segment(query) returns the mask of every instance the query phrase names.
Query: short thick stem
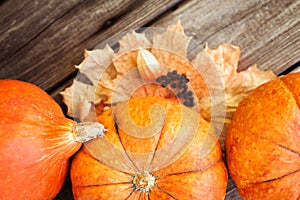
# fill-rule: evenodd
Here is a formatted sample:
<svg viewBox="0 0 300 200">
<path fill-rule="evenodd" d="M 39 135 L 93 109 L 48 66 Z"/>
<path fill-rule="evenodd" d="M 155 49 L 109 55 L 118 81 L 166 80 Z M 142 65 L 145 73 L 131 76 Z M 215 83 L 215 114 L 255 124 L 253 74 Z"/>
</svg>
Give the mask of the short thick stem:
<svg viewBox="0 0 300 200">
<path fill-rule="evenodd" d="M 133 181 L 134 187 L 138 190 L 145 192 L 149 192 L 151 189 L 155 184 L 155 177 L 151 174 L 147 172 L 148 173 L 140 173 L 135 175 L 137 176 L 134 176 Z"/>
<path fill-rule="evenodd" d="M 105 132 L 107 131 L 102 124 L 101 124 L 97 122 L 83 122 L 81 123 L 76 123 L 73 128 L 73 131 L 75 135 L 75 140 L 78 142 L 82 143 L 87 142 L 91 140 L 99 137 L 103 137 Z"/>
</svg>

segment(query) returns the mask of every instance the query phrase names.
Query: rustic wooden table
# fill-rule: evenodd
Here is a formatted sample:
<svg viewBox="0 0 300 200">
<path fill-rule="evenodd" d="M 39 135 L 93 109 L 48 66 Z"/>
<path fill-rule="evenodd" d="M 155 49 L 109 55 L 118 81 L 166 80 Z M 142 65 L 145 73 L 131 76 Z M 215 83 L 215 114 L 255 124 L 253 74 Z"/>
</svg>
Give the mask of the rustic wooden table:
<svg viewBox="0 0 300 200">
<path fill-rule="evenodd" d="M 0 79 L 17 79 L 31 82 L 39 86 L 50 94 L 62 106 L 59 93 L 71 83 L 77 72 L 74 66 L 82 61 L 85 49 L 92 49 L 102 41 L 119 32 L 137 28 L 150 26 L 165 27 L 180 20 L 187 35 L 191 36 L 201 44 L 208 43 L 210 48 L 214 48 L 223 42 L 231 43 L 238 46 L 242 49 L 242 56 L 240 60 L 240 69 L 244 69 L 251 65 L 256 63 L 260 69 L 270 69 L 279 75 L 288 73 L 294 70 L 299 70 L 300 60 L 300 1 L 296 0 L 190 0 L 183 1 L 179 0 L 70 0 L 66 1 L 56 0 L 41 1 L 23 0 L 1 0 L 0 8 Z M 71 184 L 68 177 L 63 188 L 55 199 L 72 200 Z M 230 178 L 228 186 L 226 199 L 240 199 L 234 184 Z"/>
</svg>

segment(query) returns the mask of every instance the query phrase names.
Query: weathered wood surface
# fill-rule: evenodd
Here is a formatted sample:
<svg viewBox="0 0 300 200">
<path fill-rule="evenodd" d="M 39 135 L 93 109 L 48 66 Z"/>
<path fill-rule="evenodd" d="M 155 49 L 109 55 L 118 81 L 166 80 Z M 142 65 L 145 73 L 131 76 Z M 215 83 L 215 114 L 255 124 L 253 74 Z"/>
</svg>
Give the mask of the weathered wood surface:
<svg viewBox="0 0 300 200">
<path fill-rule="evenodd" d="M 76 74 L 75 65 L 80 63 L 83 58 L 84 49 L 92 49 L 106 39 L 119 32 L 144 26 L 151 26 L 166 27 L 166 25 L 173 24 L 180 20 L 186 31 L 187 35 L 194 37 L 201 46 L 208 42 L 209 47 L 213 48 L 224 42 L 235 44 L 242 49 L 242 56 L 240 60 L 240 68 L 243 69 L 255 63 L 262 69 L 271 69 L 277 74 L 287 73 L 293 71 L 299 70 L 300 60 L 300 1 L 294 0 L 257 0 L 253 1 L 239 0 L 188 0 L 184 1 L 178 0 L 148 0 L 144 1 L 136 0 L 113 0 L 109 1 L 103 0 L 70 0 L 66 1 L 54 0 L 45 1 L 13 0 L 0 1 L 0 79 L 10 78 L 32 82 L 46 91 L 59 101 L 58 93 L 71 83 Z M 72 199 L 71 183 L 68 177 L 61 193 L 55 198 L 65 200 Z M 230 178 L 228 186 L 226 199 L 240 199 L 232 180 Z"/>
<path fill-rule="evenodd" d="M 63 1 L 58 0 L 44 1 L 34 1 L 26 0 L 22 1 L 14 0 L 7 0 L 0 7 L 1 18 L 0 24 L 1 28 L 0 37 L 0 49 L 3 50 L 0 54 L 0 78 L 11 78 L 30 81 L 36 84 L 45 90 L 49 92 L 53 90 L 76 73 L 74 65 L 79 64 L 83 57 L 83 49 L 91 49 L 104 40 L 116 33 L 145 25 L 176 4 L 179 0 L 163 0 L 151 1 L 129 0 L 112 0 L 108 1 L 104 0 L 100 1 L 94 0 L 85 1 L 81 0 Z"/>
<path fill-rule="evenodd" d="M 282 72 L 300 60 L 300 16 L 300 1 L 285 0 L 283 1 L 278 0 L 250 1 L 233 0 L 225 1 L 218 0 L 216 1 L 185 1 L 178 9 L 173 11 L 156 21 L 154 25 L 164 26 L 171 23 L 175 23 L 179 19 L 184 26 L 187 34 L 193 36 L 201 44 L 208 44 L 208 46 L 213 48 L 224 42 L 229 42 L 240 47 L 243 52 L 240 62 L 241 69 L 245 69 L 251 65 L 256 63 L 260 69 L 271 69 L 278 74 Z"/>
</svg>

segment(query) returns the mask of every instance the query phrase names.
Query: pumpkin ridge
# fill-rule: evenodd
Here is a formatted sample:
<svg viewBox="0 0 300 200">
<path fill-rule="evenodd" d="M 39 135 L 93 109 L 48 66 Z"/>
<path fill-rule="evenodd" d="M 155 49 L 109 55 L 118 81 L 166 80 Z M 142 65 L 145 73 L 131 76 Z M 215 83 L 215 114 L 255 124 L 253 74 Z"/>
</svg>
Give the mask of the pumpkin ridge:
<svg viewBox="0 0 300 200">
<path fill-rule="evenodd" d="M 293 90 L 291 90 L 289 85 L 286 85 L 288 84 L 283 81 L 284 80 L 278 79 L 282 86 L 283 87 L 290 93 L 291 93 L 291 94 L 293 97 L 297 105 L 298 109 L 300 109 L 300 102 L 297 101 L 297 99 L 296 95 Z"/>
<path fill-rule="evenodd" d="M 114 116 L 114 125 L 115 131 L 122 146 L 122 150 L 123 149 L 125 154 L 136 170 L 139 171 L 138 167 L 136 165 L 129 155 L 126 149 L 125 148 L 124 144 L 120 136 L 119 129 L 119 127 L 117 123 L 117 119 L 115 115 Z"/>
<path fill-rule="evenodd" d="M 216 166 L 223 162 L 221 158 L 220 160 L 211 165 L 210 165 L 207 167 L 202 169 L 196 170 L 192 170 L 183 172 L 179 172 L 175 173 L 167 174 L 159 176 L 156 176 L 157 179 L 162 178 L 168 176 L 174 176 L 184 174 L 191 173 L 195 173 L 202 172 L 211 168 L 212 167 Z"/>
<path fill-rule="evenodd" d="M 296 96 L 293 92 L 286 84 L 283 80 L 279 79 L 274 80 L 271 82 L 275 82 L 278 83 L 282 89 L 291 96 L 292 96 L 295 102 L 298 109 L 300 110 L 300 102 L 297 102 L 297 100 Z M 252 130 L 246 130 L 254 136 L 259 139 L 262 139 L 267 141 L 278 146 L 287 150 L 298 155 L 299 157 L 300 153 L 286 146 L 281 145 L 266 137 L 263 137 L 256 132 L 250 131 Z"/>
<path fill-rule="evenodd" d="M 131 193 L 130 191 L 130 195 L 129 193 L 128 197 L 125 198 L 125 200 L 129 199 L 137 190 L 135 190 L 133 189 Z M 139 200 L 142 194 L 142 192 L 140 192 L 138 198 Z"/>
<path fill-rule="evenodd" d="M 73 199 L 112 199 L 112 195 L 109 196 L 106 194 L 105 193 L 107 190 L 115 192 L 113 193 L 113 197 L 116 199 L 124 199 L 128 198 L 128 194 L 125 193 L 127 193 L 131 194 L 133 190 L 132 186 L 127 184 L 119 184 L 120 186 L 118 187 L 123 187 L 116 190 L 114 186 L 110 185 L 103 185 L 102 187 L 96 186 L 92 187 L 81 187 L 76 186 L 77 190 L 79 189 L 80 190 L 74 193 L 73 193 L 75 198 Z M 90 191 L 94 191 L 93 190 L 97 192 L 95 194 L 91 193 L 81 198 L 80 197 L 80 196 L 84 190 Z M 127 196 L 126 198 L 124 197 L 126 195 Z M 124 196 L 121 198 L 120 197 L 120 196 Z M 105 190 L 102 189 L 107 189 Z M 119 198 L 116 198 L 117 197 Z"/>
<path fill-rule="evenodd" d="M 147 200 L 150 200 L 150 192 L 148 192 L 147 195 Z M 142 193 L 139 194 L 142 195 Z"/>
<path fill-rule="evenodd" d="M 252 131 L 248 130 L 248 133 L 251 134 L 252 134 L 252 136 L 258 139 L 260 139 L 264 140 L 269 143 L 274 145 L 278 148 L 282 148 L 284 150 L 289 151 L 287 152 L 293 154 L 293 157 L 300 157 L 300 154 L 286 147 L 275 142 L 264 137 L 261 137 L 253 133 Z M 256 182 L 247 182 L 245 185 L 244 184 L 241 184 L 241 178 L 238 184 L 236 181 L 237 186 L 238 185 L 243 185 L 245 186 L 243 186 L 245 188 L 251 185 L 256 184 L 260 184 L 262 183 L 274 181 L 274 180 L 282 178 L 289 175 L 297 172 L 300 171 L 300 168 L 295 171 L 289 172 L 287 170 L 286 174 L 282 174 L 282 175 L 271 178 L 268 180 L 264 179 Z"/>
<path fill-rule="evenodd" d="M 233 127 L 237 127 L 245 129 L 253 135 L 257 136 L 261 133 L 256 129 L 252 127 L 256 127 L 255 123 L 257 123 L 259 127 L 266 129 L 269 134 L 266 134 L 267 138 L 260 137 L 269 141 L 274 141 L 274 144 L 279 143 L 291 150 L 295 152 L 300 153 L 300 149 L 295 145 L 294 140 L 298 141 L 299 137 L 295 134 L 299 128 L 297 128 L 297 122 L 300 117 L 299 114 L 300 109 L 295 98 L 295 94 L 287 87 L 283 80 L 278 78 L 267 83 L 257 88 L 247 97 L 242 101 L 237 109 L 233 118 Z M 280 135 L 278 136 L 285 140 L 282 141 L 277 138 L 276 135 L 272 134 L 273 128 L 266 126 L 261 125 L 269 122 L 275 126 L 274 130 Z M 286 131 L 278 129 L 281 126 L 287 128 L 287 132 L 290 134 L 286 134 Z M 251 127 L 244 122 L 243 120 L 247 120 L 250 121 Z M 274 124 L 275 120 L 279 120 L 283 123 L 276 124 Z M 242 116 L 243 112 L 248 113 L 250 112 L 252 116 L 248 114 Z M 294 116 L 293 117 L 293 121 L 291 121 L 290 115 Z M 266 106 L 266 108 L 261 107 L 260 105 Z M 283 122 L 282 118 L 287 121 Z M 289 79 L 285 77 L 285 81 Z M 281 110 L 284 108 L 289 110 Z M 282 114 L 278 114 L 278 112 L 282 112 Z M 277 98 L 273 101 L 272 98 Z M 278 103 L 271 103 L 275 101 Z M 282 103 L 284 105 L 277 105 Z M 290 139 L 292 135 L 293 140 Z M 270 107 L 269 105 L 275 105 Z M 266 114 L 269 112 L 270 110 L 270 114 Z M 286 113 L 289 112 L 289 115 Z M 267 103 L 265 102 L 270 101 Z"/>
<path fill-rule="evenodd" d="M 133 173 L 129 173 L 125 171 L 122 171 L 118 169 L 113 167 L 113 166 L 108 165 L 104 162 L 103 162 L 100 160 L 99 160 L 88 152 L 88 151 L 85 147 L 85 151 L 82 153 L 86 154 L 86 155 L 94 160 L 98 161 L 99 162 L 103 165 L 112 169 L 118 172 L 123 173 L 130 176 L 134 176 L 134 175 Z"/>
<path fill-rule="evenodd" d="M 285 149 L 291 152 L 291 153 L 298 154 L 296 155 L 300 156 L 300 153 L 293 150 L 289 148 L 279 144 L 275 143 L 271 141 L 273 143 L 279 146 L 280 147 Z M 300 169 L 300 168 L 299 167 L 299 169 Z"/>
<path fill-rule="evenodd" d="M 159 145 L 160 144 L 162 135 L 163 135 L 161 131 L 160 130 L 160 135 L 157 141 L 157 143 L 153 153 L 153 155 L 147 168 L 148 171 L 151 169 L 153 161 L 157 152 Z"/>
<path fill-rule="evenodd" d="M 284 178 L 290 175 L 300 172 L 300 167 L 298 170 L 291 172 L 287 174 L 283 175 L 282 176 L 267 180 L 259 182 L 251 182 L 246 185 L 252 185 L 264 183 L 271 182 L 279 179 Z"/>
<path fill-rule="evenodd" d="M 205 121 L 200 127 L 199 123 L 191 123 L 195 118 L 199 114 L 193 112 L 191 115 L 190 109 L 166 99 L 153 97 L 135 97 L 131 101 L 129 112 L 131 118 L 123 118 L 118 109 L 115 114 L 112 109 L 99 115 L 98 119 L 109 132 L 104 137 L 111 143 L 116 146 L 118 153 L 111 154 L 109 148 L 99 149 L 104 152 L 103 157 L 93 158 L 95 160 L 101 160 L 98 167 L 97 163 L 90 162 L 82 155 L 72 164 L 74 176 L 70 179 L 74 182 L 73 193 L 78 194 L 76 197 L 88 197 L 91 195 L 105 197 L 114 197 L 111 199 L 182 199 L 181 194 L 185 195 L 187 199 L 192 196 L 195 200 L 202 196 L 197 194 L 209 195 L 208 197 L 216 196 L 213 192 L 217 192 L 219 196 L 225 197 L 225 193 L 227 181 L 227 175 L 225 181 L 225 166 L 222 160 L 221 150 L 218 144 L 209 156 L 202 157 L 198 151 L 201 147 L 202 142 L 208 134 L 209 123 Z M 156 117 L 156 115 L 150 116 L 148 114 L 153 105 L 159 105 L 167 111 L 166 119 L 166 123 L 160 121 L 163 128 L 150 137 L 129 134 L 135 129 L 122 129 L 130 127 L 127 122 L 134 122 L 141 127 L 147 126 L 152 117 Z M 182 161 L 192 160 L 189 162 L 182 162 L 185 167 L 179 163 L 180 170 L 175 166 L 173 171 L 167 171 L 163 172 L 162 168 L 167 167 L 172 163 L 184 155 L 192 155 L 187 157 Z M 130 168 L 129 173 L 135 174 L 124 179 L 118 179 L 118 174 L 113 172 L 115 167 L 122 171 Z M 156 174 L 163 176 L 167 174 L 198 170 L 191 173 L 170 177 L 160 178 L 151 172 L 161 170 L 162 174 Z M 176 138 L 182 127 L 183 140 L 178 139 L 176 144 L 181 145 L 180 154 L 178 154 L 179 150 L 172 150 L 173 146 L 169 146 Z M 201 193 L 194 182 L 199 179 L 209 189 Z M 76 182 L 81 183 L 83 185 L 103 184 L 99 187 L 76 188 Z M 126 193 L 118 194 L 124 188 L 121 182 L 126 182 Z M 180 186 L 182 183 L 186 183 L 184 194 Z M 96 145 L 91 147 L 99 150 L 98 143 L 89 143 Z M 111 169 L 105 168 L 102 162 L 106 162 Z M 196 133 L 192 132 L 194 128 L 198 128 Z M 216 181 L 219 176 L 221 178 L 220 183 Z M 185 124 L 182 124 L 182 118 L 185 118 Z M 175 184 L 172 190 L 168 187 Z M 83 149 L 89 155 L 88 149 Z M 146 175 L 144 179 L 139 174 Z M 189 146 L 182 146 L 185 145 L 187 140 Z M 86 165 L 89 170 L 84 170 Z M 116 183 L 103 186 L 108 183 Z M 174 193 L 173 189 L 179 191 Z M 190 137 L 183 137 L 190 134 Z M 193 140 L 196 135 L 197 140 Z M 167 154 L 169 149 L 171 154 Z M 84 178 L 80 179 L 82 174 Z M 93 157 L 93 153 L 89 154 Z M 188 154 L 184 153 L 190 151 Z"/>
<path fill-rule="evenodd" d="M 159 186 L 157 184 L 155 187 L 161 191 L 166 194 L 170 197 L 176 200 L 176 198 L 168 192 Z"/>
<path fill-rule="evenodd" d="M 299 83 L 300 78 L 299 77 L 300 73 L 292 73 L 287 75 L 286 75 L 279 79 L 280 81 L 287 90 L 292 93 L 293 96 L 299 109 L 300 109 L 300 97 L 299 99 L 300 94 L 300 93 L 296 93 L 300 91 L 299 88 L 297 92 L 297 89 L 292 89 L 291 82 L 293 83 L 293 86 L 297 85 L 297 78 Z"/>
<path fill-rule="evenodd" d="M 250 130 L 248 130 L 249 132 L 250 133 L 255 137 L 258 139 L 262 139 L 267 141 L 273 144 L 286 150 L 294 154 L 296 154 L 296 156 L 300 156 L 300 152 L 297 152 L 291 149 L 290 148 L 277 143 L 265 137 L 262 137 L 258 135 Z"/>
<path fill-rule="evenodd" d="M 98 184 L 84 185 L 78 185 L 75 187 L 83 187 L 81 188 L 90 187 L 98 187 L 105 186 L 114 185 L 118 185 L 133 184 L 130 182 L 120 182 L 116 183 L 112 183 L 102 184 Z"/>
</svg>

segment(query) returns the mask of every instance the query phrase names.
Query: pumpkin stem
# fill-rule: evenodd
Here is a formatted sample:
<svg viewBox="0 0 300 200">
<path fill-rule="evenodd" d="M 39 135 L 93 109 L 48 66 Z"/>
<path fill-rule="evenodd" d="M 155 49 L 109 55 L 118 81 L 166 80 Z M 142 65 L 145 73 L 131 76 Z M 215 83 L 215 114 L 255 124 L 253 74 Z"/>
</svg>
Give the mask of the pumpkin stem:
<svg viewBox="0 0 300 200">
<path fill-rule="evenodd" d="M 135 188 L 135 189 L 139 190 L 143 192 L 149 192 L 154 185 L 155 185 L 155 178 L 152 174 L 148 173 L 137 173 L 133 178 L 133 184 Z"/>
<path fill-rule="evenodd" d="M 73 128 L 73 133 L 74 133 L 76 138 L 74 139 L 78 142 L 82 143 L 87 142 L 91 140 L 99 137 L 103 137 L 105 132 L 107 131 L 102 124 L 101 124 L 97 122 L 83 122 L 79 123 L 76 123 Z"/>
</svg>

